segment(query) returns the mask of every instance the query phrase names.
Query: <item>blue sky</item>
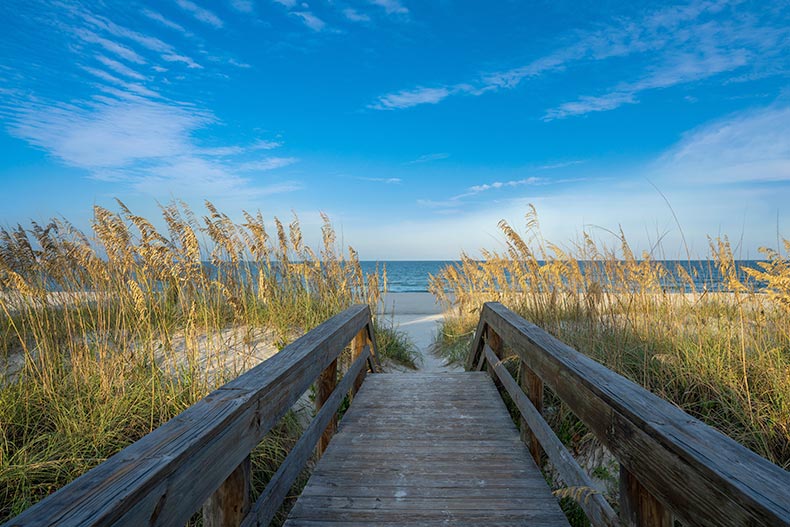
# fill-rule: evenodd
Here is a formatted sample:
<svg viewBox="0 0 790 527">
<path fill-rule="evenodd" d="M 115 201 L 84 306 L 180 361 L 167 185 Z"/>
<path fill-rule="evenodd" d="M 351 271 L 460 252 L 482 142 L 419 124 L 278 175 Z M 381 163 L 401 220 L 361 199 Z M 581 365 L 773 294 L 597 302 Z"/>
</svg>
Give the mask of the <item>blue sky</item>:
<svg viewBox="0 0 790 527">
<path fill-rule="evenodd" d="M 441 259 L 502 245 L 496 225 L 502 218 L 520 227 L 529 202 L 536 205 L 546 237 L 559 242 L 574 240 L 584 228 L 608 244 L 620 225 L 637 249 L 648 249 L 661 237 L 664 257 L 684 256 L 682 237 L 693 253 L 707 254 L 707 235 L 729 234 L 741 257 L 755 257 L 760 245 L 776 246 L 777 232 L 790 237 L 790 2 L 693 1 L 681 3 L 629 2 L 394 0 L 160 0 L 156 2 L 3 1 L 0 11 L 0 223 L 12 224 L 62 215 L 87 228 L 93 203 L 112 207 L 116 196 L 137 212 L 154 215 L 157 203 L 180 197 L 200 210 L 205 198 L 236 218 L 242 209 L 263 211 L 265 217 L 299 215 L 309 240 L 318 238 L 319 210 L 330 215 L 346 243 L 354 245 L 364 259 Z"/>
</svg>

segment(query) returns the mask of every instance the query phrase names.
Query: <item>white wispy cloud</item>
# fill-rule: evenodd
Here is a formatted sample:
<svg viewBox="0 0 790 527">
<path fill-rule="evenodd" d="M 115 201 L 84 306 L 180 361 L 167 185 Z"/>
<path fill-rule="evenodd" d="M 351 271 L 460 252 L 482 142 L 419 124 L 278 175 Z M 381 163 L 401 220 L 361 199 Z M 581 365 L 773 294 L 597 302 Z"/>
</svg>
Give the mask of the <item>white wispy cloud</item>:
<svg viewBox="0 0 790 527">
<path fill-rule="evenodd" d="M 636 79 L 626 80 L 604 89 L 604 94 L 584 95 L 547 111 L 544 118 L 548 120 L 608 110 L 638 102 L 639 93 L 698 81 L 723 74 L 737 74 L 739 78 L 747 78 L 750 71 L 761 77 L 784 71 L 790 66 L 790 28 L 776 24 L 767 16 L 764 20 L 750 12 L 739 13 L 737 6 L 724 1 L 695 0 L 686 5 L 666 7 L 649 11 L 640 18 L 620 19 L 601 29 L 573 34 L 573 44 L 559 48 L 524 65 L 496 72 L 482 73 L 476 78 L 465 82 L 402 90 L 380 96 L 370 107 L 378 110 L 407 108 L 423 104 L 434 104 L 454 95 L 477 96 L 502 90 L 514 89 L 527 79 L 533 79 L 578 65 L 620 57 L 639 56 L 643 69 Z M 775 63 L 785 64 L 778 68 Z"/>
<path fill-rule="evenodd" d="M 546 180 L 536 177 L 523 178 L 525 179 L 505 181 L 503 182 L 498 181 L 486 184 L 475 185 L 468 188 L 466 193 L 461 195 L 461 197 L 477 194 L 491 190 L 509 187 L 516 187 L 526 185 L 544 184 Z"/>
<path fill-rule="evenodd" d="M 293 11 L 291 14 L 301 19 L 304 24 L 309 28 L 313 30 L 318 32 L 322 31 L 326 27 L 326 23 L 322 20 L 309 11 Z"/>
<path fill-rule="evenodd" d="M 165 42 L 158 38 L 129 29 L 110 20 L 105 17 L 94 15 L 85 11 L 75 10 L 75 14 L 90 26 L 95 31 L 100 31 L 106 35 L 130 41 L 148 50 L 159 54 L 165 60 L 171 62 L 181 62 L 192 68 L 202 68 L 193 59 L 178 52 L 175 47 Z M 139 59 L 134 61 L 139 63 Z M 125 56 L 123 57 L 132 60 Z"/>
<path fill-rule="evenodd" d="M 543 186 L 581 181 L 581 178 L 550 179 L 536 176 L 532 176 L 524 178 L 502 181 L 497 181 L 469 186 L 462 192 L 448 198 L 439 200 L 429 199 L 421 199 L 417 200 L 417 204 L 421 206 L 437 209 L 450 209 L 455 210 L 465 203 L 468 199 L 487 192 L 510 188 L 515 188 L 525 186 Z"/>
<path fill-rule="evenodd" d="M 274 170 L 280 168 L 288 166 L 297 162 L 297 159 L 292 157 L 269 157 L 263 159 L 237 164 L 236 167 L 239 171 L 246 172 L 255 171 L 257 172 Z"/>
<path fill-rule="evenodd" d="M 124 64 L 112 59 L 106 57 L 102 55 L 97 55 L 95 59 L 115 72 L 121 75 L 138 80 L 145 80 L 145 76 L 132 69 Z"/>
<path fill-rule="evenodd" d="M 172 45 L 159 38 L 126 28 L 110 18 L 114 14 L 95 14 L 78 5 L 58 4 L 50 29 L 52 41 L 64 42 L 64 52 L 82 75 L 79 94 L 49 89 L 51 71 L 41 72 L 35 65 L 15 64 L 15 78 L 26 89 L 10 90 L 0 101 L 0 114 L 9 133 L 44 151 L 65 165 L 81 169 L 91 178 L 115 183 L 126 188 L 162 197 L 174 193 L 192 196 L 208 195 L 250 197 L 301 189 L 301 183 L 290 181 L 271 182 L 277 179 L 276 170 L 297 162 L 294 157 L 268 155 L 268 151 L 282 146 L 280 141 L 260 138 L 246 144 L 223 144 L 206 147 L 196 137 L 206 137 L 206 130 L 221 124 L 216 116 L 202 105 L 173 89 L 176 83 L 189 79 L 188 70 L 199 70 L 203 67 Z M 211 24 L 210 19 L 191 2 L 178 2 L 182 7 Z M 141 14 L 176 31 L 167 19 L 150 10 Z M 151 71 L 163 72 L 169 69 L 180 73 L 169 78 L 144 74 Z M 174 64 L 170 69 L 162 64 Z"/>
<path fill-rule="evenodd" d="M 105 71 L 87 66 L 82 66 L 82 69 L 102 80 L 118 86 L 127 92 L 137 95 L 150 98 L 159 98 L 162 96 L 155 91 L 141 84 L 132 82 L 128 82 L 112 75 Z"/>
<path fill-rule="evenodd" d="M 406 14 L 410 11 L 398 0 L 369 0 L 370 3 L 383 8 L 387 14 Z"/>
<path fill-rule="evenodd" d="M 576 101 L 564 103 L 557 108 L 548 110 L 544 116 L 544 120 L 562 119 L 570 116 L 579 115 L 596 112 L 612 110 L 625 104 L 631 104 L 636 103 L 635 92 L 613 92 L 599 97 L 587 96 L 582 96 Z"/>
<path fill-rule="evenodd" d="M 368 15 L 360 12 L 352 8 L 344 8 L 343 11 L 343 15 L 349 20 L 356 22 L 368 22 L 372 19 Z"/>
<path fill-rule="evenodd" d="M 191 32 L 188 31 L 181 25 L 168 19 L 159 13 L 150 9 L 145 8 L 140 11 L 145 16 L 161 24 L 166 27 L 179 32 L 186 35 L 191 35 Z"/>
<path fill-rule="evenodd" d="M 584 163 L 584 160 L 570 160 L 561 162 L 544 164 L 537 167 L 538 170 L 554 170 L 568 167 Z"/>
<path fill-rule="evenodd" d="M 660 158 L 651 171 L 653 177 L 675 182 L 680 181 L 691 184 L 721 184 L 790 181 L 790 106 L 777 105 L 766 108 L 746 110 L 709 123 L 684 135 L 681 141 Z"/>
<path fill-rule="evenodd" d="M 77 36 L 86 42 L 97 44 L 106 50 L 130 62 L 138 64 L 145 64 L 146 60 L 133 50 L 126 46 L 117 43 L 106 38 L 102 37 L 91 31 L 83 29 L 76 29 L 74 32 Z"/>
<path fill-rule="evenodd" d="M 448 88 L 430 88 L 420 87 L 412 90 L 405 90 L 385 95 L 379 98 L 377 102 L 369 106 L 369 108 L 383 110 L 402 109 L 424 104 L 436 104 L 452 94 L 452 90 Z"/>
<path fill-rule="evenodd" d="M 223 21 L 216 15 L 212 12 L 198 5 L 190 0 L 175 0 L 178 6 L 185 11 L 190 14 L 196 19 L 217 28 L 222 28 L 224 25 Z"/>
<path fill-rule="evenodd" d="M 418 164 L 450 158 L 450 153 L 432 153 L 430 154 L 426 154 L 419 156 L 419 157 L 408 162 L 405 164 Z"/>
<path fill-rule="evenodd" d="M 175 53 L 169 53 L 162 55 L 162 59 L 168 62 L 177 62 L 182 63 L 193 69 L 203 69 L 203 66 L 195 62 L 190 58 L 186 56 Z"/>
<path fill-rule="evenodd" d="M 402 183 L 402 178 L 388 178 L 366 177 L 357 177 L 356 179 L 363 181 L 374 182 L 389 184 L 398 184 Z"/>
<path fill-rule="evenodd" d="M 231 0 L 231 5 L 235 10 L 246 14 L 254 12 L 254 2 L 251 0 Z"/>
</svg>

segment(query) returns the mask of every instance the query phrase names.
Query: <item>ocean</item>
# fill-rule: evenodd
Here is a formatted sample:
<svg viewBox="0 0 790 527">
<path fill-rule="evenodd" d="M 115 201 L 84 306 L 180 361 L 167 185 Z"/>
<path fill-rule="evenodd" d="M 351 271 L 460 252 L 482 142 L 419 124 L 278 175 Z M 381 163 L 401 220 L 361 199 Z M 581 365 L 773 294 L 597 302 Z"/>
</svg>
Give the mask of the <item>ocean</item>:
<svg viewBox="0 0 790 527">
<path fill-rule="evenodd" d="M 389 292 L 428 292 L 429 275 L 437 275 L 444 266 L 460 263 L 456 261 L 448 260 L 446 261 L 364 261 L 360 262 L 362 269 L 365 273 L 373 273 L 378 264 L 380 275 L 382 266 L 386 265 Z M 694 278 L 696 290 L 722 291 L 727 289 L 722 283 L 720 271 L 711 260 L 693 260 L 689 261 L 661 261 L 671 274 L 665 281 L 667 290 L 677 290 L 677 284 L 683 282 L 674 275 L 678 265 L 682 266 Z M 758 261 L 750 260 L 736 261 L 736 266 L 739 277 L 742 281 L 746 278 L 743 267 L 759 268 Z M 582 267 L 590 265 L 590 262 L 582 262 Z"/>
</svg>

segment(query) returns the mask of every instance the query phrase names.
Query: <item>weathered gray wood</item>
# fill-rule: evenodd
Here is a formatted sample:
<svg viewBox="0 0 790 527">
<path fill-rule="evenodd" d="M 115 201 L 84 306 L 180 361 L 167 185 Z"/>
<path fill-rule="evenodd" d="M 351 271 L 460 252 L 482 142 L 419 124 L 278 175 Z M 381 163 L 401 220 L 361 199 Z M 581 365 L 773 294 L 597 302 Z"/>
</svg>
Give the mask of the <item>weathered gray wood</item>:
<svg viewBox="0 0 790 527">
<path fill-rule="evenodd" d="M 288 410 L 370 319 L 369 306 L 358 305 L 338 314 L 306 334 L 266 361 L 212 393 L 167 423 L 13 519 L 5 525 L 21 526 L 176 525 L 185 523 L 243 460 L 271 428 Z"/>
<path fill-rule="evenodd" d="M 337 383 L 337 359 L 334 359 L 320 375 L 316 384 L 315 408 L 317 413 L 321 409 L 334 390 Z M 319 459 L 328 445 L 337 428 L 337 417 L 332 415 L 316 446 L 316 454 Z"/>
<path fill-rule="evenodd" d="M 261 525 L 268 525 L 282 504 L 289 490 L 309 459 L 323 432 L 334 417 L 346 394 L 351 388 L 358 376 L 359 372 L 366 368 L 369 357 L 369 347 L 366 346 L 351 365 L 348 371 L 314 417 L 296 444 L 271 479 L 242 524 L 242 527 L 251 527 Z"/>
<path fill-rule="evenodd" d="M 467 359 L 467 362 L 465 368 L 468 371 L 472 371 L 480 358 L 482 351 L 482 345 L 484 342 L 484 336 L 486 332 L 486 325 L 482 315 L 479 320 Z M 478 366 L 477 371 L 481 370 Z"/>
<path fill-rule="evenodd" d="M 484 349 L 484 353 L 491 368 L 499 378 L 503 386 L 507 390 L 530 429 L 534 438 L 541 444 L 548 455 L 551 462 L 557 470 L 567 486 L 595 488 L 588 474 L 581 468 L 556 435 L 545 420 L 507 370 L 500 362 L 492 350 L 486 345 Z M 617 515 L 602 495 L 595 493 L 578 503 L 594 526 L 615 527 L 619 525 Z"/>
<path fill-rule="evenodd" d="M 225 481 L 203 505 L 203 527 L 238 527 L 250 508 L 250 490 L 251 462 L 249 454 L 244 460 L 231 474 Z"/>
<path fill-rule="evenodd" d="M 487 326 L 486 331 L 486 340 L 483 346 L 487 346 L 492 350 L 496 357 L 498 362 L 504 358 L 503 354 L 504 352 L 504 345 L 501 338 L 491 326 Z M 502 389 L 498 379 L 493 369 L 489 367 L 488 370 L 491 378 L 498 389 Z"/>
<path fill-rule="evenodd" d="M 445 525 L 514 525 L 567 526 L 567 521 L 524 445 L 488 373 L 409 374 L 372 375 L 368 377 L 344 417 L 335 436 L 316 467 L 306 487 L 289 515 L 286 526 L 305 525 L 431 525 L 441 522 Z"/>
<path fill-rule="evenodd" d="M 370 318 L 366 326 L 366 330 L 367 330 L 371 356 L 369 359 L 370 371 L 375 373 L 378 372 L 382 372 L 382 368 L 378 356 L 378 348 L 375 335 L 374 326 Z"/>
<path fill-rule="evenodd" d="M 573 349 L 498 303 L 486 303 L 481 315 L 542 380 L 581 418 L 616 457 L 649 491 L 686 525 L 715 525 L 790 526 L 790 474 L 707 425 Z"/>
<path fill-rule="evenodd" d="M 519 370 L 519 385 L 527 396 L 539 414 L 543 414 L 543 381 L 535 373 L 530 370 L 528 366 L 524 361 L 520 361 Z M 531 431 L 527 422 L 522 418 L 520 423 L 522 440 L 528 445 L 533 458 L 538 466 L 542 466 L 542 452 L 539 440 Z"/>
<path fill-rule="evenodd" d="M 366 327 L 355 336 L 352 342 L 352 354 L 351 352 L 352 362 L 356 360 L 360 355 L 368 344 L 368 328 Z M 357 377 L 350 390 L 352 399 L 356 394 L 364 381 L 367 369 L 361 369 Z"/>
<path fill-rule="evenodd" d="M 620 494 L 619 499 L 622 523 L 624 527 L 672 527 L 673 523 L 671 514 L 655 497 L 651 495 L 631 473 L 621 465 L 620 470 L 620 480 L 619 484 Z"/>
</svg>

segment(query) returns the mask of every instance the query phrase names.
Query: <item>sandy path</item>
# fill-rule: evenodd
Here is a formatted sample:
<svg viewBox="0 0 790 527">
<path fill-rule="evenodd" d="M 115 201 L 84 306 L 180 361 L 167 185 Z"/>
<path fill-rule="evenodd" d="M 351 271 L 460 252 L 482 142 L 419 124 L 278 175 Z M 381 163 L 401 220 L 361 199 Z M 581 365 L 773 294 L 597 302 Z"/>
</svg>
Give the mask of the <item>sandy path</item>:
<svg viewBox="0 0 790 527">
<path fill-rule="evenodd" d="M 461 371 L 460 367 L 445 365 L 444 360 L 438 357 L 431 352 L 435 337 L 440 328 L 443 317 L 441 309 L 431 293 L 388 293 L 383 300 L 384 318 L 393 320 L 395 327 L 406 332 L 416 345 L 422 357 L 422 363 L 417 371 L 430 372 L 438 372 Z"/>
</svg>

